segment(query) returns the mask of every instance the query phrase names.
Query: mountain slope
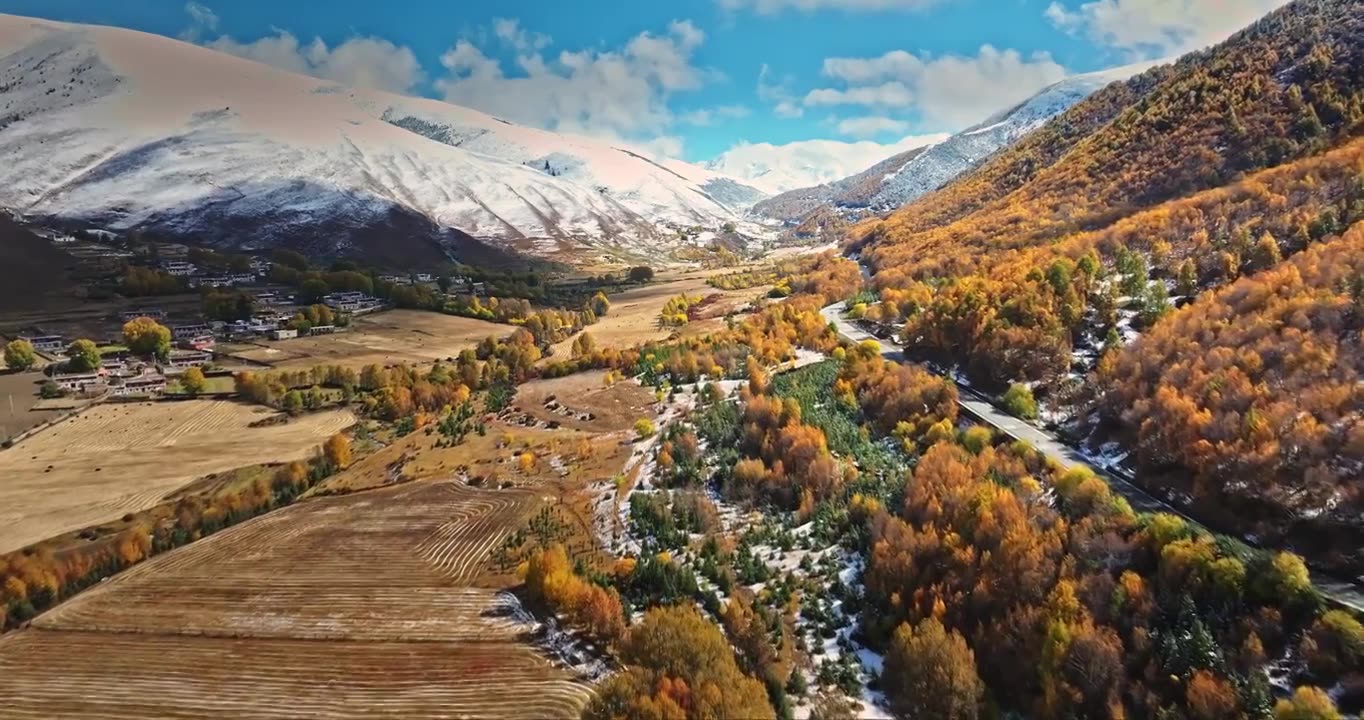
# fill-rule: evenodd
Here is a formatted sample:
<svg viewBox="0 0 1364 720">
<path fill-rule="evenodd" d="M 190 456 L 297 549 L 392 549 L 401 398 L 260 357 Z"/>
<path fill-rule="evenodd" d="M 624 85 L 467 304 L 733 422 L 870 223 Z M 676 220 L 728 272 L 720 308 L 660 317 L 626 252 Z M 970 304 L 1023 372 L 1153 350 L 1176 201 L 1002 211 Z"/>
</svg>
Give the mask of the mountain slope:
<svg viewBox="0 0 1364 720">
<path fill-rule="evenodd" d="M 856 227 L 851 235 L 873 267 L 881 301 L 866 313 L 876 321 L 899 325 L 913 354 L 953 366 L 978 385 L 1000 391 L 1020 382 L 1035 390 L 1052 420 L 1074 420 L 1073 429 L 1124 458 L 1141 483 L 1218 525 L 1269 542 L 1310 550 L 1315 562 L 1355 576 L 1364 571 L 1364 555 L 1359 552 L 1364 503 L 1359 481 L 1364 462 L 1364 396 L 1357 381 L 1364 357 L 1358 326 L 1364 296 L 1357 269 L 1364 266 L 1359 229 L 1364 215 L 1364 0 L 1296 0 L 1221 44 L 1097 93 L 975 169 L 885 218 Z"/>
<path fill-rule="evenodd" d="M 581 243 L 645 252 L 673 239 L 675 226 L 715 226 L 738 219 L 738 212 L 764 194 L 724 175 L 676 161 L 655 162 L 631 150 L 586 139 L 517 126 L 479 112 L 436 101 L 342 87 L 162 37 L 123 29 L 70 25 L 0 15 L 0 156 L 0 204 L 30 216 L 84 221 L 114 228 L 143 227 L 166 233 L 241 245 L 285 243 L 352 251 L 357 238 L 389 226 L 395 216 L 406 218 L 404 234 L 418 228 L 441 240 L 453 230 L 546 254 Z"/>
<path fill-rule="evenodd" d="M 764 143 L 738 145 L 705 164 L 708 169 L 734 176 L 754 186 L 774 194 L 836 181 L 883 159 L 888 153 L 901 154 L 946 139 L 945 135 L 909 136 L 896 143 L 887 145 L 869 141 L 847 142 L 828 140 L 808 140 L 779 145 Z"/>
<path fill-rule="evenodd" d="M 834 182 L 784 193 L 755 204 L 753 212 L 766 217 L 793 222 L 818 207 L 829 205 L 854 211 L 853 215 L 891 210 L 942 186 L 1105 86 L 1147 70 L 1156 63 L 1141 63 L 1098 72 L 1073 76 L 1049 86 L 1019 105 L 1005 110 L 975 126 L 935 144 L 894 155 L 859 173 Z"/>
</svg>

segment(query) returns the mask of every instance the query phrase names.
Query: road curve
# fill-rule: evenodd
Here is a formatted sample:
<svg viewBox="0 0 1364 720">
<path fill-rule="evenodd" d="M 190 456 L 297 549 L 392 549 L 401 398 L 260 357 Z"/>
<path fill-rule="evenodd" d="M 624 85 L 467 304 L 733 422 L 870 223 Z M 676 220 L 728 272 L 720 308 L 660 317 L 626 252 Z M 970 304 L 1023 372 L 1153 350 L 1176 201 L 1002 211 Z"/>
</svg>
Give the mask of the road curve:
<svg viewBox="0 0 1364 720">
<path fill-rule="evenodd" d="M 1193 525 L 1209 532 L 1214 532 L 1192 517 L 1145 491 L 1128 480 L 1104 469 L 1093 466 L 1083 455 L 1048 432 L 1002 411 L 981 394 L 957 384 L 959 408 L 964 412 L 1011 438 L 1025 441 L 1067 468 L 1084 466 L 1107 481 L 1113 491 L 1124 497 L 1137 512 L 1163 512 L 1180 516 Z M 881 340 L 844 318 L 847 303 L 841 302 L 822 308 L 821 315 L 835 327 L 842 339 L 856 344 L 868 341 L 875 342 L 885 358 L 898 362 L 905 362 L 902 350 L 893 344 Z M 1364 615 L 1364 584 L 1314 576 L 1313 581 L 1320 593 L 1334 604 Z M 940 376 L 956 384 L 951 378 Z"/>
</svg>

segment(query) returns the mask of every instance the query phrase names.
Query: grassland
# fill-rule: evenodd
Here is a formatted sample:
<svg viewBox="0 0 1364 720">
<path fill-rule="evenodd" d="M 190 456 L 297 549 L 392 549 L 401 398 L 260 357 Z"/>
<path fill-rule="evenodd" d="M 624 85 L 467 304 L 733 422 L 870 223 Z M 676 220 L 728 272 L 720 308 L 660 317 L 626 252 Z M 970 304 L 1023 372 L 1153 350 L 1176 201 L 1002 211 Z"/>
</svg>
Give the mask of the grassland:
<svg viewBox="0 0 1364 720">
<path fill-rule="evenodd" d="M 563 717 L 575 715 L 590 693 L 587 686 L 553 665 L 520 638 L 531 629 L 511 596 L 474 585 L 488 551 L 517 526 L 539 499 L 529 490 L 479 490 L 454 481 L 430 481 L 304 502 L 258 518 L 142 564 L 39 617 L 31 627 L 0 638 L 0 692 L 7 717 L 121 718 L 450 717 Z"/>
<path fill-rule="evenodd" d="M 0 553 L 13 550 L 62 533 L 155 505 L 162 497 L 202 476 L 250 464 L 298 459 L 312 452 L 324 439 L 355 422 L 348 410 L 309 415 L 288 422 L 251 426 L 276 414 L 265 409 L 232 402 L 197 400 L 193 401 L 96 405 L 28 438 L 0 454 L 0 537 Z"/>
<path fill-rule="evenodd" d="M 425 364 L 454 356 L 489 336 L 503 337 L 512 329 L 507 326 L 474 319 L 413 310 L 394 310 L 355 318 L 345 332 L 279 341 L 267 341 L 256 344 L 233 344 L 220 347 L 220 351 L 237 360 L 285 369 L 301 369 L 323 364 L 339 364 L 358 369 L 366 365 Z"/>
<path fill-rule="evenodd" d="M 485 430 L 453 444 L 431 425 L 399 437 L 364 434 L 377 449 L 320 485 L 305 499 L 142 563 L 35 618 L 30 625 L 0 638 L 0 690 L 6 718 L 299 718 L 576 717 L 592 693 L 589 682 L 527 641 L 540 628 L 507 590 L 518 583 L 514 570 L 522 548 L 516 539 L 537 519 L 552 518 L 554 538 L 590 561 L 598 552 L 593 534 L 597 492 L 639 454 L 630 427 L 637 418 L 654 414 L 652 393 L 632 383 L 605 387 L 598 372 L 526 384 L 508 408 L 485 420 Z M 227 473 L 197 484 L 251 482 L 251 474 Z"/>
<path fill-rule="evenodd" d="M 585 331 L 592 335 L 598 347 L 627 347 L 650 341 L 667 339 L 676 329 L 660 326 L 659 314 L 669 299 L 682 294 L 703 296 L 707 302 L 702 318 L 717 319 L 740 306 L 765 294 L 768 288 L 764 287 L 735 291 L 718 290 L 706 284 L 705 275 L 700 274 L 643 286 L 610 296 L 611 308 L 607 315 Z M 572 342 L 571 338 L 554 346 L 553 358 L 561 358 L 570 356 Z M 719 327 L 720 323 L 709 323 L 714 327 Z"/>
</svg>

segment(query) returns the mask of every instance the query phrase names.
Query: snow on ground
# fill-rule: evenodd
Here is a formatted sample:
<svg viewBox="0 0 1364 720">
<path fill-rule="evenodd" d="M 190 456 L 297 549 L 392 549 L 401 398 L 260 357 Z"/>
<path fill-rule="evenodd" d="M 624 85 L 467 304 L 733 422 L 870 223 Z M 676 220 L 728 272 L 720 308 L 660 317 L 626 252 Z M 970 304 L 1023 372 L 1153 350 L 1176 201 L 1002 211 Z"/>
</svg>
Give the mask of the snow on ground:
<svg viewBox="0 0 1364 720">
<path fill-rule="evenodd" d="M 654 482 L 657 470 L 653 453 L 666 428 L 682 420 L 697 404 L 697 393 L 708 381 L 678 386 L 662 403 L 653 437 L 637 441 L 623 473 L 638 471 L 638 479 L 621 500 L 615 513 L 610 512 L 616 489 L 612 482 L 597 485 L 604 495 L 597 501 L 598 531 L 603 543 L 619 554 L 641 554 L 645 538 L 635 537 L 629 522 L 631 499 L 638 493 L 662 492 Z M 803 671 L 814 688 L 822 664 L 844 662 L 845 657 L 853 662 L 860 690 L 850 700 L 862 704 L 857 717 L 877 719 L 890 718 L 883 695 L 868 686 L 881 671 L 882 657 L 853 639 L 857 618 L 842 613 L 842 599 L 810 599 L 825 606 L 836 627 L 831 638 L 822 637 L 818 625 L 802 611 L 797 614 L 797 632 L 803 635 L 811 653 L 814 673 Z M 839 583 L 846 591 L 861 594 L 862 558 L 836 544 L 819 545 L 810 522 L 785 530 L 791 540 L 789 550 L 769 542 L 752 543 L 749 550 L 777 576 L 792 575 L 814 574 L 830 586 Z M 778 519 L 756 511 L 746 511 L 722 497 L 716 488 L 708 487 L 706 492 L 717 511 L 724 533 L 743 538 Z M 800 349 L 794 358 L 769 370 L 775 373 L 802 367 L 828 359 L 820 354 Z M 808 718 L 813 706 L 810 698 L 793 698 L 796 718 Z M 727 398 L 732 398 L 747 381 L 729 380 L 717 381 Z M 703 590 L 720 593 L 722 605 L 730 599 L 698 571 L 697 582 Z M 672 554 L 677 562 L 690 563 L 698 560 L 691 549 Z M 771 581 L 745 585 L 754 594 L 761 593 Z M 618 537 L 614 529 L 624 528 Z"/>
</svg>

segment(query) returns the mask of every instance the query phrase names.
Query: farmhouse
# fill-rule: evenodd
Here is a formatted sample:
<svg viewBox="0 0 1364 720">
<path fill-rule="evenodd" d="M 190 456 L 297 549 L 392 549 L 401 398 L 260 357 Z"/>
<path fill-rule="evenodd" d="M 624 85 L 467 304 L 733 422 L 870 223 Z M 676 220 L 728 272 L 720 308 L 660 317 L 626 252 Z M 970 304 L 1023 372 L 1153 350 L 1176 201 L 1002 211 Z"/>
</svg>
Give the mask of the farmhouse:
<svg viewBox="0 0 1364 720">
<path fill-rule="evenodd" d="M 73 392 L 83 392 L 102 381 L 104 370 L 87 373 L 74 373 L 60 374 L 53 376 L 52 381 L 63 390 Z"/>
<path fill-rule="evenodd" d="M 211 362 L 213 355 L 209 352 L 194 350 L 172 350 L 169 354 L 164 364 L 164 367 L 181 369 L 196 366 L 200 366 Z"/>
<path fill-rule="evenodd" d="M 298 337 L 298 332 L 296 329 L 286 328 L 278 328 L 269 332 L 272 339 L 277 340 L 293 339 Z"/>
<path fill-rule="evenodd" d="M 202 323 L 197 324 L 177 325 L 171 328 L 173 338 L 177 340 L 185 340 L 207 334 L 211 334 L 211 329 L 209 325 Z"/>
<path fill-rule="evenodd" d="M 184 339 L 179 342 L 181 348 L 192 350 L 205 351 L 212 349 L 216 345 L 216 340 L 214 334 L 201 334 L 193 337 Z"/>
<path fill-rule="evenodd" d="M 173 276 L 186 277 L 192 275 L 196 272 L 197 268 L 194 264 L 186 261 L 171 261 L 163 263 L 162 268 L 166 273 Z"/>
<path fill-rule="evenodd" d="M 164 310 L 157 308 L 146 308 L 142 309 L 128 310 L 120 313 L 120 318 L 125 321 L 129 321 L 141 317 L 146 317 L 155 320 L 161 320 L 165 318 L 166 314 Z"/>
<path fill-rule="evenodd" d="M 358 292 L 345 292 L 341 293 L 333 293 L 323 298 L 323 303 L 332 309 L 337 311 L 350 312 L 358 310 L 364 306 L 368 299 L 364 293 Z"/>
<path fill-rule="evenodd" d="M 60 352 L 66 347 L 62 336 L 58 335 L 20 335 L 19 339 L 27 341 L 39 352 Z"/>
<path fill-rule="evenodd" d="M 123 383 L 110 386 L 110 394 L 117 396 L 146 395 L 165 392 L 166 387 L 166 376 L 156 373 L 148 373 L 140 376 L 126 379 Z"/>
</svg>

